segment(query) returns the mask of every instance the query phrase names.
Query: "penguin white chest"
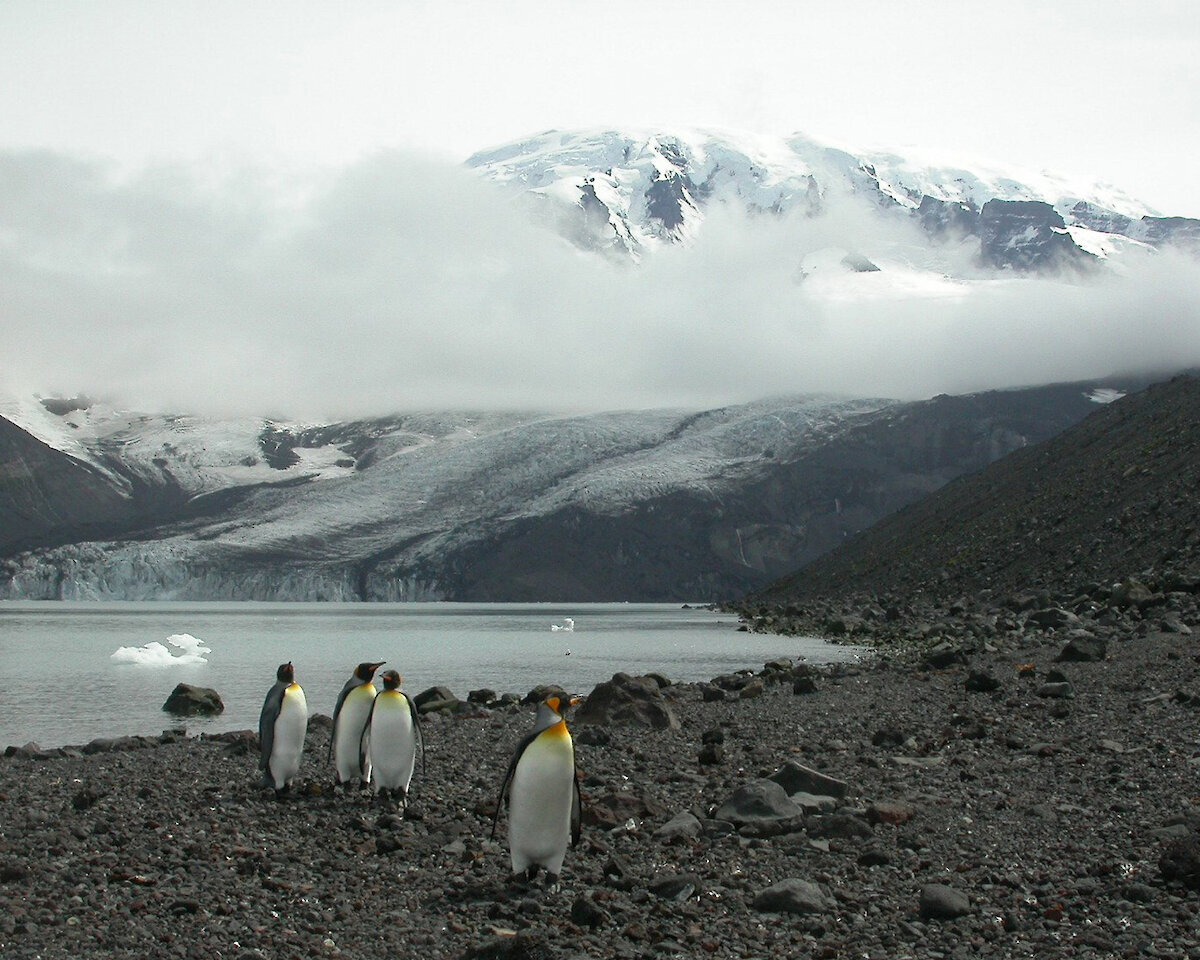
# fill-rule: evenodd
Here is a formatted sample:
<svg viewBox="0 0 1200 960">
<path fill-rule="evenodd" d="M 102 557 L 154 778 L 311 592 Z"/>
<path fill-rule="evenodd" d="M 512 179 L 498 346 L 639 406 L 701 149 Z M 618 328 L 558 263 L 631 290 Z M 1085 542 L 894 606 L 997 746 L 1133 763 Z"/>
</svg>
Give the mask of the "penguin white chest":
<svg viewBox="0 0 1200 960">
<path fill-rule="evenodd" d="M 334 745 L 335 763 L 339 781 L 345 783 L 357 779 L 368 780 L 370 767 L 369 760 L 364 764 L 360 752 L 362 748 L 362 738 L 377 690 L 372 684 L 362 684 L 347 694 L 337 718 Z"/>
<path fill-rule="evenodd" d="M 381 789 L 407 791 L 415 765 L 416 747 L 415 731 L 407 697 L 398 691 L 384 691 L 377 697 L 371 717 L 369 748 L 372 787 L 377 791 Z"/>
<path fill-rule="evenodd" d="M 279 713 L 275 720 L 271 756 L 269 760 L 269 771 L 276 788 L 281 789 L 292 781 L 298 773 L 306 735 L 308 714 L 305 695 L 298 684 L 292 683 L 284 691 Z"/>
<path fill-rule="evenodd" d="M 509 838 L 513 872 L 521 872 L 533 864 L 539 864 L 552 874 L 559 874 L 570 838 L 570 825 L 575 775 L 573 745 L 564 725 L 562 729 L 552 728 L 542 732 L 522 753 L 513 774 L 509 797 Z"/>
</svg>

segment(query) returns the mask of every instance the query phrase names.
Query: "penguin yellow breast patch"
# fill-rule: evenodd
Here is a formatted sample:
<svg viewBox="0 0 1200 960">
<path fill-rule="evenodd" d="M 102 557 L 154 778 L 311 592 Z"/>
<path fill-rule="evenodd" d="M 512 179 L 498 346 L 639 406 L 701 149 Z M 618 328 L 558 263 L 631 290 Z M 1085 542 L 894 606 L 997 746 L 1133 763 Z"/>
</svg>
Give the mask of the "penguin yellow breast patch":
<svg viewBox="0 0 1200 960">
<path fill-rule="evenodd" d="M 565 720 L 560 720 L 542 732 L 541 737 L 570 740 L 570 735 Z"/>
</svg>

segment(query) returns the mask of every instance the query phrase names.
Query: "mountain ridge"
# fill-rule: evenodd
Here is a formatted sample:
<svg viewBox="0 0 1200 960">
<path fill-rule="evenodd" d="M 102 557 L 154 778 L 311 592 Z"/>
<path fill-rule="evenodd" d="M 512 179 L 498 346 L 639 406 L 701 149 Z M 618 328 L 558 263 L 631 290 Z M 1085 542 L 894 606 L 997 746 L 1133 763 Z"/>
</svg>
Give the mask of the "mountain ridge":
<svg viewBox="0 0 1200 960">
<path fill-rule="evenodd" d="M 917 602 L 927 605 L 968 604 L 987 597 L 994 605 L 1019 596 L 1042 597 L 1032 603 L 1077 605 L 1091 596 L 1101 602 L 1122 584 L 1138 583 L 1145 591 L 1200 590 L 1200 525 L 1197 521 L 1196 490 L 1200 488 L 1200 377 L 1183 374 L 1112 402 L 1046 442 L 1018 451 L 972 475 L 959 477 L 927 498 L 903 508 L 834 551 L 747 598 L 745 607 L 759 617 L 770 611 L 793 611 L 796 630 L 827 620 L 830 610 L 860 610 L 878 605 L 903 609 Z"/>
<path fill-rule="evenodd" d="M 614 130 L 549 131 L 473 154 L 465 164 L 488 180 L 535 201 L 556 230 L 582 248 L 636 261 L 660 246 L 694 240 L 712 203 L 731 203 L 752 214 L 816 216 L 837 204 L 855 200 L 911 219 L 936 240 L 981 235 L 983 210 L 990 205 L 991 228 L 1013 216 L 1015 222 L 1002 228 L 1003 243 L 984 243 L 979 262 L 997 269 L 1051 271 L 1063 268 L 1065 254 L 1076 266 L 1112 257 L 1120 246 L 1152 248 L 1172 243 L 1194 249 L 1200 241 L 1200 220 L 1166 216 L 1112 186 L 1077 182 L 1046 173 L 1025 173 L 1028 182 L 985 165 L 975 167 L 913 163 L 888 151 L 854 151 L 825 144 L 800 134 L 784 137 L 706 130 L 655 131 L 649 128 L 633 131 Z M 1024 237 L 1014 256 L 1007 255 L 1009 240 L 1019 240 L 1034 213 L 1044 237 Z M 1045 245 L 1047 255 L 1030 254 Z"/>
<path fill-rule="evenodd" d="M 648 411 L 562 417 L 505 414 L 404 416 L 321 427 L 262 420 L 254 433 L 245 421 L 208 423 L 186 418 L 104 413 L 99 405 L 54 416 L 79 426 L 62 432 L 78 449 L 81 430 L 92 429 L 91 449 L 110 471 L 146 484 L 114 515 L 100 514 L 110 533 L 96 539 L 82 517 L 42 525 L 42 542 L 0 543 L 0 597 L 17 598 L 459 600 L 721 600 L 747 593 L 832 548 L 847 536 L 965 472 L 1064 429 L 1096 406 L 1099 386 L 1129 388 L 1112 380 L 906 402 L 814 398 L 770 401 L 702 411 Z M 0 511 L 19 512 L 11 486 L 0 483 Z M 182 496 L 173 510 L 162 513 L 163 491 Z"/>
</svg>

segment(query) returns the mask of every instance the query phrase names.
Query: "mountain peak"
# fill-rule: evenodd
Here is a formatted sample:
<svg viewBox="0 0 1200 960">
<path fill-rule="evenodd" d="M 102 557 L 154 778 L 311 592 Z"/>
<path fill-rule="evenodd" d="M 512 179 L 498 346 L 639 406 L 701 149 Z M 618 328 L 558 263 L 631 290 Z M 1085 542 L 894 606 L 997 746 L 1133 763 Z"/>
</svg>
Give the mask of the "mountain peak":
<svg viewBox="0 0 1200 960">
<path fill-rule="evenodd" d="M 991 201 L 1043 204 L 1062 220 L 1061 239 L 1050 239 L 1045 258 L 1025 244 L 1020 256 L 1009 261 L 981 250 L 981 266 L 1020 270 L 1060 268 L 1063 246 L 1073 247 L 1081 259 L 1110 256 L 1120 245 L 1103 241 L 1108 235 L 1138 246 L 1191 241 L 1198 221 L 1159 218 L 1156 211 L 1115 187 L 1075 180 L 1047 172 L 1009 171 L 988 163 L 965 166 L 908 158 L 886 151 L 864 152 L 825 143 L 801 133 L 783 136 L 685 128 L 676 130 L 634 129 L 551 130 L 474 154 L 466 164 L 491 182 L 529 196 L 554 228 L 579 247 L 636 260 L 664 244 L 687 243 L 697 236 L 711 206 L 725 204 L 752 214 L 817 216 L 839 203 L 865 204 L 928 227 L 929 204 L 957 207 L 956 222 L 968 234 L 979 235 L 978 213 Z M 940 223 L 933 236 L 943 239 Z"/>
</svg>

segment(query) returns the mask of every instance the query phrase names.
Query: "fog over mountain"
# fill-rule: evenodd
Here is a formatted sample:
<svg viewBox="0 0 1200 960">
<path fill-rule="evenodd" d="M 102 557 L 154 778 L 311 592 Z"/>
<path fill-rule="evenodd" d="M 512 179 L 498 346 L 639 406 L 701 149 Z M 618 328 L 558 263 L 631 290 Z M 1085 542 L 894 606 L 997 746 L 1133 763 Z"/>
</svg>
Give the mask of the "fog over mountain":
<svg viewBox="0 0 1200 960">
<path fill-rule="evenodd" d="M 0 289 L 4 290 L 5 346 L 0 392 L 103 395 L 142 409 L 338 418 L 406 409 L 483 407 L 585 410 L 655 406 L 706 407 L 772 395 L 814 391 L 906 398 L 1200 364 L 1195 306 L 1200 300 L 1200 268 L 1190 254 L 1169 248 L 1128 250 L 1118 266 L 1083 277 L 996 275 L 980 268 L 968 246 L 932 245 L 915 224 L 861 204 L 831 200 L 818 217 L 757 215 L 715 204 L 697 235 L 635 264 L 614 262 L 578 249 L 536 221 L 524 203 L 460 167 L 411 155 L 384 153 L 339 170 L 202 169 L 171 164 L 128 172 L 98 161 L 44 152 L 0 153 Z M 806 263 L 830 249 L 847 249 L 888 263 L 885 283 L 848 290 L 834 277 L 802 282 Z"/>
</svg>

